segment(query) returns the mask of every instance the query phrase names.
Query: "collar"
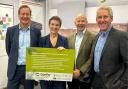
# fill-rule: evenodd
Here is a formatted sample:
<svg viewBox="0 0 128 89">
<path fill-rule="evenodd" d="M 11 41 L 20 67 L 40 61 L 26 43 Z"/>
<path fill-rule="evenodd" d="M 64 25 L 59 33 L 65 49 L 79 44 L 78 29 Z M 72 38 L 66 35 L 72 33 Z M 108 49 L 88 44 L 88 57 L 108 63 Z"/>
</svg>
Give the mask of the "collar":
<svg viewBox="0 0 128 89">
<path fill-rule="evenodd" d="M 30 29 L 30 25 L 26 28 L 22 28 L 19 23 L 19 29 L 22 30 L 29 30 Z"/>
<path fill-rule="evenodd" d="M 99 35 L 103 34 L 104 36 L 108 35 L 112 27 L 110 24 L 110 27 L 105 31 L 101 31 L 100 30 Z"/>
<path fill-rule="evenodd" d="M 86 29 L 82 30 L 84 31 L 77 33 L 76 31 L 76 35 L 84 35 L 86 31 Z"/>
</svg>

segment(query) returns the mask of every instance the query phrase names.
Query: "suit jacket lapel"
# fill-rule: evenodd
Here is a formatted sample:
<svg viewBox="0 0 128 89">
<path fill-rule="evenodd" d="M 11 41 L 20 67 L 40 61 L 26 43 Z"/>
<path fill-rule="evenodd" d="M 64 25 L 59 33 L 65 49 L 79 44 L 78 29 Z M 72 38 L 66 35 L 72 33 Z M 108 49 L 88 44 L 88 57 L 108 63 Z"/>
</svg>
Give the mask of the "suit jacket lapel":
<svg viewBox="0 0 128 89">
<path fill-rule="evenodd" d="M 97 35 L 95 40 L 92 46 L 91 55 L 92 60 L 94 57 L 94 53 L 97 41 L 99 37 L 99 35 Z M 94 60 L 93 59 L 93 61 L 94 61 Z"/>
<path fill-rule="evenodd" d="M 55 46 L 55 47 L 59 47 L 61 43 L 61 39 L 62 40 L 60 35 L 58 34 L 57 42 Z M 50 39 L 50 38 L 49 37 L 49 39 Z"/>
<path fill-rule="evenodd" d="M 75 42 L 75 38 L 76 34 L 74 34 L 71 39 L 72 39 L 71 42 L 71 47 L 75 49 L 75 44 L 74 46 Z"/>
<path fill-rule="evenodd" d="M 89 35 L 87 31 L 84 33 L 84 36 L 80 45 L 79 52 L 78 53 L 78 57 L 80 53 L 83 48 L 83 47 L 85 44 L 86 40 L 87 40 Z"/>
<path fill-rule="evenodd" d="M 102 51 L 101 58 L 103 54 L 108 45 L 109 45 L 111 37 L 113 36 L 111 35 L 113 30 L 111 29 L 109 33 L 104 46 Z"/>
<path fill-rule="evenodd" d="M 34 35 L 34 30 L 31 26 L 30 28 L 30 48 L 34 43 L 34 38 L 35 40 Z"/>
<path fill-rule="evenodd" d="M 18 48 L 19 46 L 19 26 L 18 24 L 14 30 L 15 30 L 15 31 L 13 39 L 14 39 L 15 43 L 15 47 Z"/>
</svg>

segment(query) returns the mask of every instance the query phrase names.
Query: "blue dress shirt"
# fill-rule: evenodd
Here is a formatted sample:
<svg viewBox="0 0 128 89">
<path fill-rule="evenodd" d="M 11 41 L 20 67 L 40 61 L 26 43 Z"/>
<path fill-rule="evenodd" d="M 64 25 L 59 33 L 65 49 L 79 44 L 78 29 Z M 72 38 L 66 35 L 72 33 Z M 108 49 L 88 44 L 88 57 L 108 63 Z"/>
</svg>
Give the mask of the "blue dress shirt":
<svg viewBox="0 0 128 89">
<path fill-rule="evenodd" d="M 99 38 L 98 38 L 94 52 L 94 70 L 95 72 L 99 72 L 100 71 L 99 66 L 100 61 L 102 52 L 103 49 L 107 38 L 110 30 L 109 30 L 105 32 L 100 32 L 99 34 Z"/>
<path fill-rule="evenodd" d="M 75 44 L 75 53 L 76 51 L 75 58 L 75 68 L 76 66 L 76 60 L 79 52 L 80 46 L 82 42 L 84 35 L 86 30 L 83 31 L 79 33 L 76 33 Z"/>
<path fill-rule="evenodd" d="M 19 43 L 18 56 L 18 60 L 17 65 L 25 65 L 26 63 L 26 47 L 30 47 L 30 25 L 28 28 L 24 28 L 18 27 L 20 28 L 19 35 Z"/>
</svg>

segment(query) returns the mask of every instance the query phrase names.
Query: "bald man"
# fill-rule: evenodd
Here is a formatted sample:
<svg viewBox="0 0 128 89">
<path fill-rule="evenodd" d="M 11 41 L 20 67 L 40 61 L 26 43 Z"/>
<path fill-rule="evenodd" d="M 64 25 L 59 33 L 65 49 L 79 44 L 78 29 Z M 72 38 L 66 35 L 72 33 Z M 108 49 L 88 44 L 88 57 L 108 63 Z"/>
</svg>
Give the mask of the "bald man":
<svg viewBox="0 0 128 89">
<path fill-rule="evenodd" d="M 89 59 L 91 51 L 92 44 L 95 37 L 95 36 L 86 29 L 87 25 L 87 19 L 85 15 L 84 14 L 81 14 L 77 15 L 74 22 L 76 26 L 77 29 L 76 33 L 70 36 L 69 36 L 68 40 L 68 44 L 70 49 L 75 49 L 76 53 L 75 58 L 75 63 L 73 75 L 73 79 L 72 82 L 68 82 L 68 85 L 69 89 L 91 89 L 90 86 L 89 72 L 90 70 L 91 60 Z"/>
</svg>

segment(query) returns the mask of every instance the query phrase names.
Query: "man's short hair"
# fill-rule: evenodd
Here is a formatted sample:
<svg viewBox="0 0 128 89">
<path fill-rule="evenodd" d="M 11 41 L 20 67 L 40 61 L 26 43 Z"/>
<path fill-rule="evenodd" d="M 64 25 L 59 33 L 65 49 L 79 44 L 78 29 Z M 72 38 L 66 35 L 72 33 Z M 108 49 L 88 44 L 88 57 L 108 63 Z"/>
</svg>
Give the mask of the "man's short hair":
<svg viewBox="0 0 128 89">
<path fill-rule="evenodd" d="M 107 6 L 103 6 L 101 7 L 96 11 L 98 12 L 100 10 L 107 10 L 111 18 L 113 19 L 113 12 L 111 7 Z"/>
<path fill-rule="evenodd" d="M 29 6 L 25 5 L 23 5 L 19 7 L 21 8 L 18 9 L 18 14 L 20 14 L 20 10 L 23 8 L 28 8 L 30 12 L 30 16 L 32 12 Z"/>
</svg>

